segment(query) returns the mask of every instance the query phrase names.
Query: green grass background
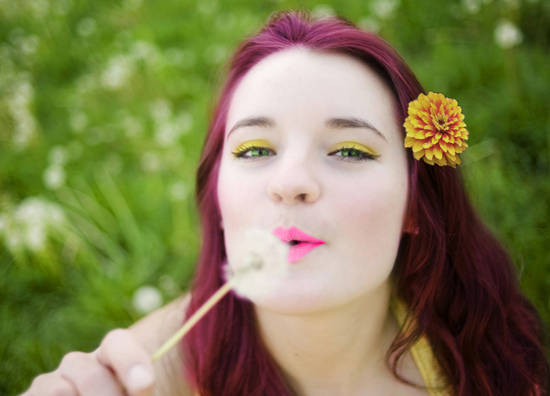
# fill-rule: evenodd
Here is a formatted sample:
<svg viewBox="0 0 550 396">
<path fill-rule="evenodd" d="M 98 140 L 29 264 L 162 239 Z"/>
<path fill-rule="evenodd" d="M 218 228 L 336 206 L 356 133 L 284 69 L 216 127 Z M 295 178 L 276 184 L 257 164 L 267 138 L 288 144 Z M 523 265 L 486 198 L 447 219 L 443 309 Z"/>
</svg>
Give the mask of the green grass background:
<svg viewBox="0 0 550 396">
<path fill-rule="evenodd" d="M 131 302 L 135 292 L 143 285 L 156 286 L 166 303 L 189 285 L 200 244 L 193 195 L 195 170 L 216 93 L 222 79 L 227 58 L 243 38 L 256 32 L 274 10 L 305 8 L 317 15 L 337 14 L 378 33 L 398 49 L 426 88 L 458 99 L 471 135 L 462 170 L 473 201 L 480 214 L 510 252 L 518 268 L 522 289 L 540 312 L 547 326 L 550 322 L 550 254 L 550 153 L 549 68 L 550 1 L 492 0 L 442 1 L 431 0 L 339 1 L 256 1 L 36 0 L 0 0 L 0 394 L 14 394 L 26 389 L 35 375 L 55 369 L 63 355 L 71 350 L 92 351 L 108 329 L 130 325 L 142 315 Z M 504 20 L 514 25 L 522 38 L 509 47 L 499 45 L 495 32 Z"/>
</svg>

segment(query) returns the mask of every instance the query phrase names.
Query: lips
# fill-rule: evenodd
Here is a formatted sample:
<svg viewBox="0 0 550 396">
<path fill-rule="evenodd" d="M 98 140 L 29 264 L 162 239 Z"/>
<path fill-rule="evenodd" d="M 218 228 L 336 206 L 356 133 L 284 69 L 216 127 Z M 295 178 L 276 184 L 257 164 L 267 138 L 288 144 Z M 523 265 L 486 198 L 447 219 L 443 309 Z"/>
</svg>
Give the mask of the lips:
<svg viewBox="0 0 550 396">
<path fill-rule="evenodd" d="M 296 227 L 292 227 L 287 230 L 282 227 L 279 227 L 272 232 L 276 236 L 282 241 L 290 244 L 290 249 L 288 258 L 288 262 L 292 263 L 300 259 L 315 248 L 326 243 L 321 240 L 309 235 Z"/>
</svg>

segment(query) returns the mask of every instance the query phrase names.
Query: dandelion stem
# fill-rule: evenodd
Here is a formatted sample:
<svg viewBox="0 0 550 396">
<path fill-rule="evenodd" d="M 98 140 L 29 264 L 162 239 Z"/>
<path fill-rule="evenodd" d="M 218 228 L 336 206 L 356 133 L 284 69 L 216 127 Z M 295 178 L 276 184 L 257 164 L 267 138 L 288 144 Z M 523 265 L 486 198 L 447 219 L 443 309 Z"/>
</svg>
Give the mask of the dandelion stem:
<svg viewBox="0 0 550 396">
<path fill-rule="evenodd" d="M 230 291 L 233 286 L 234 280 L 236 278 L 231 278 L 223 285 L 191 316 L 174 335 L 163 344 L 154 354 L 151 360 L 156 361 L 161 357 L 177 343 L 180 339 L 184 337 L 199 320 L 220 300 Z"/>
</svg>

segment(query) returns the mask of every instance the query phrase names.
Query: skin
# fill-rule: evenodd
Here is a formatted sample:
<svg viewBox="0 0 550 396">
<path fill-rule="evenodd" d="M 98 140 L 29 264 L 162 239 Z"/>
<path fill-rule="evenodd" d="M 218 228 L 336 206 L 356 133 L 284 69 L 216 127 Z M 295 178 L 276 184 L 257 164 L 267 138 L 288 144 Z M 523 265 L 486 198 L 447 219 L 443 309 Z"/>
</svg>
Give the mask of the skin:
<svg viewBox="0 0 550 396">
<path fill-rule="evenodd" d="M 399 329 L 388 307 L 391 289 L 390 273 L 394 265 L 403 226 L 408 184 L 405 152 L 401 129 L 394 116 L 395 100 L 385 83 L 368 67 L 347 56 L 294 48 L 271 55 L 252 68 L 240 83 L 232 99 L 227 120 L 218 187 L 228 259 L 232 261 L 243 246 L 243 230 L 253 227 L 271 231 L 279 226 L 295 226 L 326 242 L 292 265 L 285 281 L 278 287 L 254 301 L 261 334 L 267 347 L 300 395 L 424 395 L 428 393 L 398 382 L 384 364 L 384 354 Z M 128 329 L 115 329 L 107 334 L 97 349 L 89 353 L 71 352 L 65 356 L 56 370 L 36 377 L 24 395 L 108 395 L 192 395 L 182 376 L 183 370 L 179 348 L 175 348 L 154 364 L 149 357 L 181 324 L 190 296 L 186 295 L 146 317 Z M 332 128 L 325 125 L 325 120 L 333 117 L 354 117 L 368 121 L 383 137 L 368 128 Z M 409 354 L 405 354 L 397 372 L 415 383 L 422 384 L 422 379 Z M 237 159 L 232 153 L 242 144 L 253 140 L 268 149 L 246 154 L 262 156 L 255 159 Z M 275 121 L 272 127 L 248 126 L 229 131 L 243 118 L 263 115 Z M 364 160 L 343 156 L 358 152 L 340 149 L 350 143 L 376 157 Z M 129 369 L 139 364 L 146 371 L 140 375 L 141 384 L 131 382 Z"/>
<path fill-rule="evenodd" d="M 223 222 L 226 249 L 229 261 L 238 260 L 244 244 L 243 231 L 251 227 L 272 231 L 279 226 L 297 226 L 308 234 L 327 242 L 290 266 L 288 276 L 270 293 L 253 299 L 261 332 L 267 346 L 289 379 L 303 395 L 367 394 L 381 392 L 414 394 L 414 390 L 397 382 L 385 367 L 384 355 L 397 331 L 397 326 L 389 310 L 391 287 L 390 273 L 394 265 L 403 228 L 408 186 L 406 155 L 401 128 L 394 115 L 396 103 L 391 91 L 379 76 L 368 67 L 352 57 L 302 48 L 293 48 L 270 55 L 252 68 L 238 85 L 229 108 L 224 147 L 218 183 L 218 195 Z M 326 119 L 350 117 L 367 121 L 373 128 L 336 128 L 325 125 Z M 336 151 L 351 144 L 374 157 L 363 160 L 349 157 L 350 151 Z M 236 127 L 241 120 L 261 116 L 270 119 L 268 124 Z M 408 369 L 418 383 L 422 383 L 409 359 Z M 251 144 L 262 149 L 250 149 Z"/>
</svg>

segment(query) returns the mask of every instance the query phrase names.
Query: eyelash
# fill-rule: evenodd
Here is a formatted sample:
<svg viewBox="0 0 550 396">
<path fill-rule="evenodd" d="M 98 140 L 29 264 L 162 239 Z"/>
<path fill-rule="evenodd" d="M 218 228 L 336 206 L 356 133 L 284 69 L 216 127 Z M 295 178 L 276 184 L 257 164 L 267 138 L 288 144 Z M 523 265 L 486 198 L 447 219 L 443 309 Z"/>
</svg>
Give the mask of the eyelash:
<svg viewBox="0 0 550 396">
<path fill-rule="evenodd" d="M 351 147 L 342 147 L 328 155 L 333 155 L 338 152 L 345 150 L 355 152 L 360 156 L 335 156 L 342 160 L 347 161 L 348 158 L 353 162 L 372 160 L 376 159 L 378 157 L 371 154 L 361 150 Z M 243 148 L 243 149 L 237 152 L 231 152 L 235 157 L 239 159 L 252 160 L 256 160 L 264 157 L 262 156 L 246 157 L 245 154 L 252 150 L 269 150 L 273 152 L 274 150 L 266 147 L 258 146 L 253 145 L 253 146 Z"/>
</svg>

